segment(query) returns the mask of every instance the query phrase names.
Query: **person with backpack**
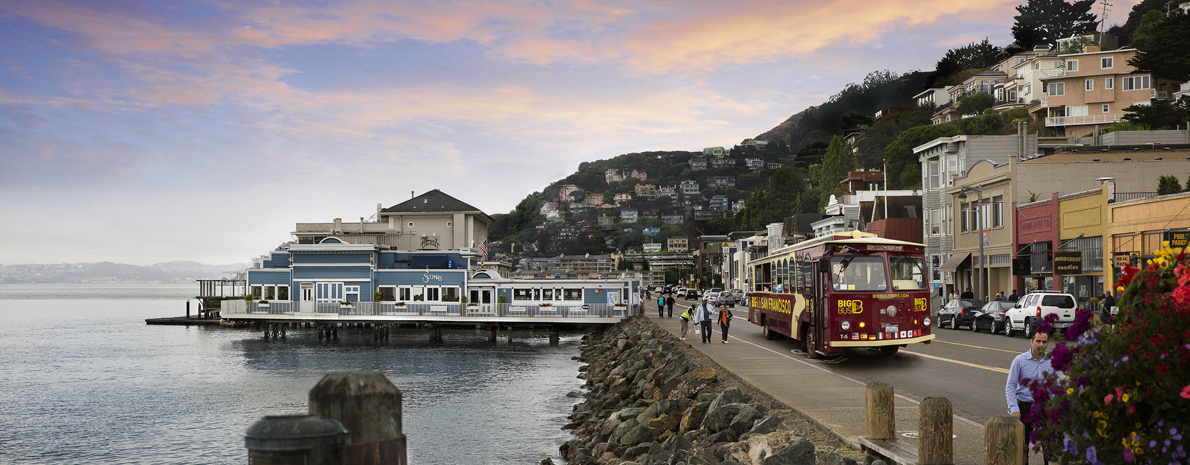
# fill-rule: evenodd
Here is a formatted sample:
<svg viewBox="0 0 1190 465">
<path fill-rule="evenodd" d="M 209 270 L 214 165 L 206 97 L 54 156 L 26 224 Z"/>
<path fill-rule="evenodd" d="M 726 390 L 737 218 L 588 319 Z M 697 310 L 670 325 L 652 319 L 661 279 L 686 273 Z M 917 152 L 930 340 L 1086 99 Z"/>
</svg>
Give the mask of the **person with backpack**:
<svg viewBox="0 0 1190 465">
<path fill-rule="evenodd" d="M 664 295 L 659 295 L 658 302 L 657 300 L 659 318 L 664 318 L 664 312 L 666 299 Z"/>
<path fill-rule="evenodd" d="M 724 303 L 720 308 L 719 313 L 718 320 L 722 335 L 722 343 L 724 344 L 728 343 L 728 331 L 731 319 L 733 318 L 732 312 L 731 312 Z"/>
<path fill-rule="evenodd" d="M 695 312 L 695 306 L 690 306 L 685 312 L 680 315 L 680 340 L 686 340 L 686 336 L 688 331 L 688 323 L 693 316 Z"/>
<path fill-rule="evenodd" d="M 709 304 L 706 297 L 702 297 L 701 304 L 695 310 L 696 320 L 700 326 L 702 343 L 711 343 L 711 326 L 714 316 L 714 310 L 713 306 Z"/>
</svg>

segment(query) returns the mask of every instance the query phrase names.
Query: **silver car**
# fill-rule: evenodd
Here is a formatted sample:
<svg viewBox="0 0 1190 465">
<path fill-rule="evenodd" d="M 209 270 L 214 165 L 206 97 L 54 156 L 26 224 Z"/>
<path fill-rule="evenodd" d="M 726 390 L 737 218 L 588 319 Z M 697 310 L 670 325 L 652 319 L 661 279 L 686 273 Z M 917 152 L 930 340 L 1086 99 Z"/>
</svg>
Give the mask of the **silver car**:
<svg viewBox="0 0 1190 465">
<path fill-rule="evenodd" d="M 729 307 L 734 308 L 736 303 L 735 295 L 730 291 L 722 291 L 718 294 L 717 303 L 721 305 L 726 305 Z"/>
</svg>

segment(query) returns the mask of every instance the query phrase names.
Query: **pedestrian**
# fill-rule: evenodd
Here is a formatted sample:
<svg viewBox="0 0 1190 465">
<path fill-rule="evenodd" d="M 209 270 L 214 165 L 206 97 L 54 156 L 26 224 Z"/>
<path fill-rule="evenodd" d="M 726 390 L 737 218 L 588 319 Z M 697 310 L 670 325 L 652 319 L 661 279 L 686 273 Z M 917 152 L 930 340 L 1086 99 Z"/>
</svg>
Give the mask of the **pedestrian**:
<svg viewBox="0 0 1190 465">
<path fill-rule="evenodd" d="M 1102 304 L 1102 315 L 1101 319 L 1103 319 L 1110 315 L 1112 310 L 1116 305 L 1116 301 L 1113 294 L 1110 291 L 1105 293 Z"/>
<path fill-rule="evenodd" d="M 1049 333 L 1038 331 L 1035 327 L 1029 335 L 1031 349 L 1015 357 L 1011 364 L 1005 390 L 1008 412 L 1013 416 L 1021 419 L 1024 424 L 1024 460 L 1028 463 L 1028 448 L 1029 438 L 1032 431 L 1031 410 L 1033 403 L 1032 394 L 1028 387 L 1028 383 L 1041 381 L 1047 373 L 1052 373 L 1051 360 L 1047 353 Z M 1048 459 L 1043 451 L 1042 457 L 1044 463 L 1048 465 Z"/>
<path fill-rule="evenodd" d="M 995 299 L 997 301 L 1006 301 L 1006 296 L 1005 296 L 1003 291 L 999 291 Z"/>
<path fill-rule="evenodd" d="M 680 340 L 686 340 L 686 336 L 688 331 L 689 320 L 692 318 L 695 311 L 695 308 L 692 304 L 687 310 L 680 315 Z"/>
<path fill-rule="evenodd" d="M 1017 291 L 1015 288 L 1011 291 L 1013 292 L 1008 297 L 1008 301 L 1011 302 L 1015 302 L 1019 301 L 1019 294 L 1018 296 Z"/>
<path fill-rule="evenodd" d="M 722 343 L 724 344 L 728 343 L 728 331 L 731 319 L 734 317 L 725 304 L 720 306 L 718 319 L 722 335 Z"/>
<path fill-rule="evenodd" d="M 672 318 L 673 307 L 675 303 L 675 299 L 671 296 L 670 296 L 666 298 L 666 304 L 667 308 L 668 318 Z"/>
<path fill-rule="evenodd" d="M 966 299 L 970 299 L 974 298 L 974 294 L 970 288 L 968 288 L 961 294 L 961 298 Z"/>
<path fill-rule="evenodd" d="M 696 309 L 696 320 L 700 326 L 701 342 L 704 343 L 710 343 L 711 339 L 711 325 L 714 315 L 714 308 L 710 305 L 705 297 L 701 300 L 701 304 Z"/>
<path fill-rule="evenodd" d="M 664 318 L 664 310 L 666 299 L 664 295 L 659 295 L 658 302 L 657 300 L 658 306 L 658 310 L 659 318 Z"/>
</svg>

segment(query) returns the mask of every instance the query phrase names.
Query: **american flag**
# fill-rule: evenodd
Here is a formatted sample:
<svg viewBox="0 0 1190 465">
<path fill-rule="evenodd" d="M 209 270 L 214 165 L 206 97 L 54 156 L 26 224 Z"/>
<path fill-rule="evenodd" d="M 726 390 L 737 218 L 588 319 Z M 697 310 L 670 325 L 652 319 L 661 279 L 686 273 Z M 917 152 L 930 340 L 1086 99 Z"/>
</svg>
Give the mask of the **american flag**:
<svg viewBox="0 0 1190 465">
<path fill-rule="evenodd" d="M 483 253 L 484 260 L 487 260 L 488 256 L 488 242 L 486 238 L 479 246 L 479 250 Z"/>
</svg>

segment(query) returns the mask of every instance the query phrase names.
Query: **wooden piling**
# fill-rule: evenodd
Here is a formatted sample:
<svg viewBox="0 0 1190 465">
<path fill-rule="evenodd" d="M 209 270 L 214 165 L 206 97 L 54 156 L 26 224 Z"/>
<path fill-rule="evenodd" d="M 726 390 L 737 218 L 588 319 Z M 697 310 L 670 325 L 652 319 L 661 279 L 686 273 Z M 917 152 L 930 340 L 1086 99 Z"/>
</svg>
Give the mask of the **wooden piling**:
<svg viewBox="0 0 1190 465">
<path fill-rule="evenodd" d="M 551 327 L 549 333 L 549 343 L 554 346 L 558 345 L 560 341 L 559 330 L 555 327 Z"/>
<path fill-rule="evenodd" d="M 919 407 L 919 425 L 918 464 L 923 465 L 950 465 L 954 463 L 953 456 L 953 441 L 952 406 L 948 399 L 930 397 L 923 400 Z"/>
<path fill-rule="evenodd" d="M 345 444 L 340 450 L 342 463 L 346 465 L 378 465 L 383 464 L 406 465 L 406 439 L 402 429 L 402 393 L 383 374 L 376 372 L 347 371 L 327 373 L 308 393 L 308 413 L 337 420 L 349 431 Z"/>
<path fill-rule="evenodd" d="M 1024 425 L 1018 418 L 1008 415 L 991 417 L 985 425 L 985 465 L 1024 465 Z"/>
<path fill-rule="evenodd" d="M 868 384 L 865 389 L 865 413 L 866 435 L 869 439 L 895 439 L 895 419 L 893 387 L 884 383 L 874 382 Z"/>
<path fill-rule="evenodd" d="M 189 299 L 186 303 L 186 317 L 188 320 L 191 316 L 191 311 L 190 302 Z"/>
</svg>

